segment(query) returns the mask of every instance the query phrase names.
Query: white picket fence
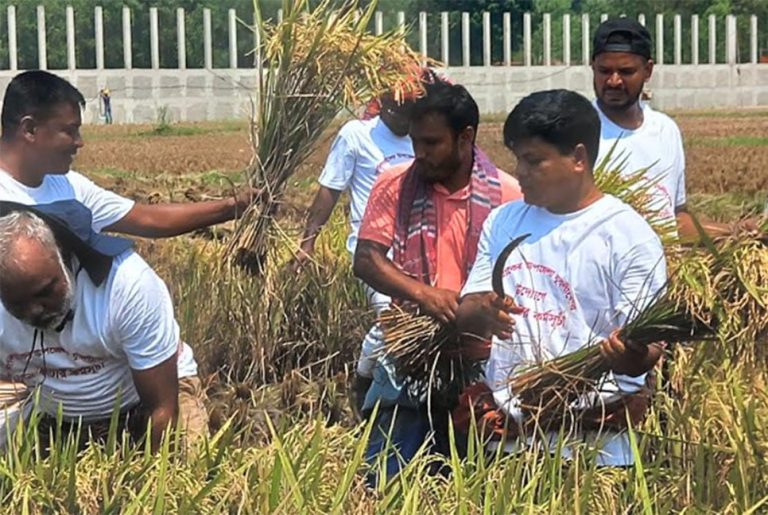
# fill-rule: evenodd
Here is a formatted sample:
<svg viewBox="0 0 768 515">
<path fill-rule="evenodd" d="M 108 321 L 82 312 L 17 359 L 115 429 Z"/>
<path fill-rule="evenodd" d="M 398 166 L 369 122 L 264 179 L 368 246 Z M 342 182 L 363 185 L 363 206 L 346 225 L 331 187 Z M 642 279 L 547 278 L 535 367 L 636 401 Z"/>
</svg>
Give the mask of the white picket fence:
<svg viewBox="0 0 768 515">
<path fill-rule="evenodd" d="M 519 63 L 513 63 L 513 19 L 511 13 L 504 13 L 502 21 L 502 62 L 492 63 L 492 32 L 491 14 L 485 11 L 482 15 L 482 66 L 521 64 L 527 66 L 538 64 L 543 66 L 589 64 L 591 39 L 590 22 L 599 19 L 585 14 L 574 17 L 568 14 L 562 16 L 562 48 L 557 60 L 553 59 L 553 17 L 548 13 L 535 20 L 530 12 L 522 15 L 522 57 Z M 699 51 L 703 20 L 696 14 L 687 20 L 690 37 L 686 62 L 683 62 L 683 18 L 675 14 L 673 21 L 673 60 L 670 64 L 738 64 L 744 62 L 756 64 L 760 60 L 759 49 L 758 19 L 756 15 L 749 16 L 749 56 L 739 56 L 738 47 L 739 36 L 736 16 L 729 15 L 725 17 L 724 55 L 718 58 L 718 20 L 713 14 L 707 17 L 707 60 L 700 59 Z M 439 13 L 440 27 L 428 26 L 429 14 L 423 11 L 412 26 L 418 35 L 418 51 L 425 57 L 437 58 L 448 66 L 452 60 L 451 38 L 453 34 L 448 12 Z M 10 5 L 7 9 L 8 63 L 0 63 L 0 67 L 14 71 L 19 67 L 18 52 L 16 6 Z M 95 69 L 100 70 L 105 68 L 104 43 L 104 13 L 102 7 L 96 7 L 93 13 L 94 25 Z M 149 11 L 150 69 L 160 69 L 160 42 L 158 10 L 152 6 Z M 122 7 L 122 23 L 123 69 L 133 69 L 132 38 L 132 12 L 128 7 Z M 228 69 L 238 69 L 238 16 L 234 9 L 227 12 L 228 42 Z M 204 9 L 202 18 L 203 44 L 203 69 L 214 69 L 211 9 Z M 37 9 L 38 68 L 48 69 L 46 21 L 46 8 L 40 4 Z M 75 12 L 71 6 L 66 8 L 67 70 L 77 70 L 76 53 Z M 470 13 L 465 12 L 460 14 L 461 48 L 461 65 L 468 68 L 474 61 L 472 55 Z M 176 11 L 176 46 L 178 54 L 177 68 L 187 69 L 185 10 L 179 7 Z M 655 17 L 655 62 L 664 65 L 664 51 L 668 42 L 665 38 L 665 18 L 658 13 Z M 581 46 L 580 58 L 577 62 L 572 56 L 572 23 L 580 23 Z M 440 30 L 439 50 L 427 48 L 431 30 Z M 380 34 L 385 30 L 384 13 L 376 12 L 373 31 Z M 540 54 L 534 59 L 534 22 L 541 36 Z M 399 12 L 396 17 L 396 24 L 406 26 L 405 13 Z M 645 25 L 646 17 L 640 14 L 639 21 Z M 600 21 L 607 19 L 607 15 L 600 15 Z M 163 40 L 162 44 L 174 44 Z"/>
</svg>

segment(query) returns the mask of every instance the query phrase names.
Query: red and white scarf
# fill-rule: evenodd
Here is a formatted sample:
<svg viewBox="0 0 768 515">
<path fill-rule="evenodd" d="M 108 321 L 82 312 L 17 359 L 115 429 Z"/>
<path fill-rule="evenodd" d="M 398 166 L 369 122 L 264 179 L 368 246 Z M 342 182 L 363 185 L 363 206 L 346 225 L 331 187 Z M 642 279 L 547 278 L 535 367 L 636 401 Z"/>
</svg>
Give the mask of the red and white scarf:
<svg viewBox="0 0 768 515">
<path fill-rule="evenodd" d="M 436 209 L 432 199 L 432 187 L 420 177 L 414 164 L 408 170 L 402 184 L 393 242 L 393 260 L 405 274 L 432 286 L 436 285 L 437 259 L 437 240 L 438 234 Z M 475 146 L 472 172 L 470 180 L 469 212 L 468 227 L 465 243 L 466 271 L 464 281 L 474 262 L 483 223 L 492 209 L 501 204 L 501 185 L 497 169 L 480 149 Z"/>
</svg>

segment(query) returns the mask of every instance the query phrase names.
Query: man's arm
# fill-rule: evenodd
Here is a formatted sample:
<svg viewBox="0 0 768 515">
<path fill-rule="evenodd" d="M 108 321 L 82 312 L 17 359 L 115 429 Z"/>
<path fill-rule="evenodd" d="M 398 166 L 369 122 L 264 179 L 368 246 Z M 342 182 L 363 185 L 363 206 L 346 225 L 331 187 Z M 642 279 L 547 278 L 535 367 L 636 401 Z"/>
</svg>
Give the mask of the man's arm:
<svg viewBox="0 0 768 515">
<path fill-rule="evenodd" d="M 314 254 L 315 245 L 316 239 L 322 228 L 327 222 L 342 192 L 343 191 L 334 189 L 321 185 L 313 200 L 309 210 L 305 227 L 300 244 L 299 252 L 294 261 L 295 265 L 299 265 Z"/>
<path fill-rule="evenodd" d="M 445 323 L 454 321 L 458 307 L 458 292 L 432 287 L 410 277 L 399 270 L 387 256 L 388 247 L 370 240 L 362 239 L 358 241 L 354 258 L 353 269 L 355 275 L 365 282 L 375 290 L 395 298 L 413 302 L 419 305 L 422 311 Z"/>
<path fill-rule="evenodd" d="M 258 197 L 258 193 L 249 187 L 235 196 L 219 200 L 190 203 L 137 204 L 121 219 L 105 228 L 106 231 L 121 233 L 135 236 L 151 238 L 159 238 L 175 236 L 234 219 L 242 215 L 249 205 Z"/>
<path fill-rule="evenodd" d="M 147 412 L 151 422 L 151 452 L 156 452 L 161 443 L 163 434 L 167 428 L 174 428 L 178 414 L 178 385 L 177 358 L 175 354 L 163 362 L 151 368 L 143 370 L 132 369 L 132 375 L 134 384 L 140 399 L 142 408 Z"/>
<path fill-rule="evenodd" d="M 755 219 L 748 219 L 742 220 L 737 223 L 721 223 L 712 221 L 697 215 L 696 218 L 704 233 L 711 238 L 722 238 L 737 234 L 743 231 L 751 232 L 754 231 L 761 231 L 759 225 Z M 700 239 L 700 235 L 692 216 L 688 211 L 686 206 L 684 205 L 677 208 L 676 215 L 678 230 L 681 241 L 688 243 L 697 243 Z"/>
</svg>

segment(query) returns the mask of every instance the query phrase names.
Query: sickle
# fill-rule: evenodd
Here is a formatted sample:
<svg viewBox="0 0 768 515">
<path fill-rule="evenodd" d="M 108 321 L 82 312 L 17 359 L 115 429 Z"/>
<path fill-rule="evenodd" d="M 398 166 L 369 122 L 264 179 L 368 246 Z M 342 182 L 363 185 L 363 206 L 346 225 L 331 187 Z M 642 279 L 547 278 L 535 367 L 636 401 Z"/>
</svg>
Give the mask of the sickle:
<svg viewBox="0 0 768 515">
<path fill-rule="evenodd" d="M 498 297 L 503 299 L 505 295 L 502 278 L 505 264 L 508 257 L 526 238 L 530 236 L 529 232 L 514 239 L 505 246 L 494 265 L 492 275 L 492 288 Z"/>
</svg>

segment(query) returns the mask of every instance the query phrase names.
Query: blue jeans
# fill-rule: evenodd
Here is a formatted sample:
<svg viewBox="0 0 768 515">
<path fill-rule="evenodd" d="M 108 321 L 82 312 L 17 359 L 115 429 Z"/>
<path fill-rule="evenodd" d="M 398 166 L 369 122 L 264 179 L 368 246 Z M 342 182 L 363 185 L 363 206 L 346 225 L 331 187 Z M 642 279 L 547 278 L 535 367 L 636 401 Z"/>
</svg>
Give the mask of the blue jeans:
<svg viewBox="0 0 768 515">
<path fill-rule="evenodd" d="M 407 465 L 426 442 L 425 451 L 429 454 L 449 455 L 450 449 L 448 434 L 448 418 L 450 414 L 446 409 L 433 410 L 431 420 L 426 407 L 415 408 L 399 406 L 380 407 L 375 420 L 366 451 L 366 462 L 370 465 L 376 466 L 379 455 L 386 452 L 386 478 L 391 479 Z M 369 487 L 375 487 L 378 481 L 379 469 L 373 467 L 366 479 Z M 442 473 L 441 467 L 436 463 L 430 469 L 430 473 Z"/>
</svg>

